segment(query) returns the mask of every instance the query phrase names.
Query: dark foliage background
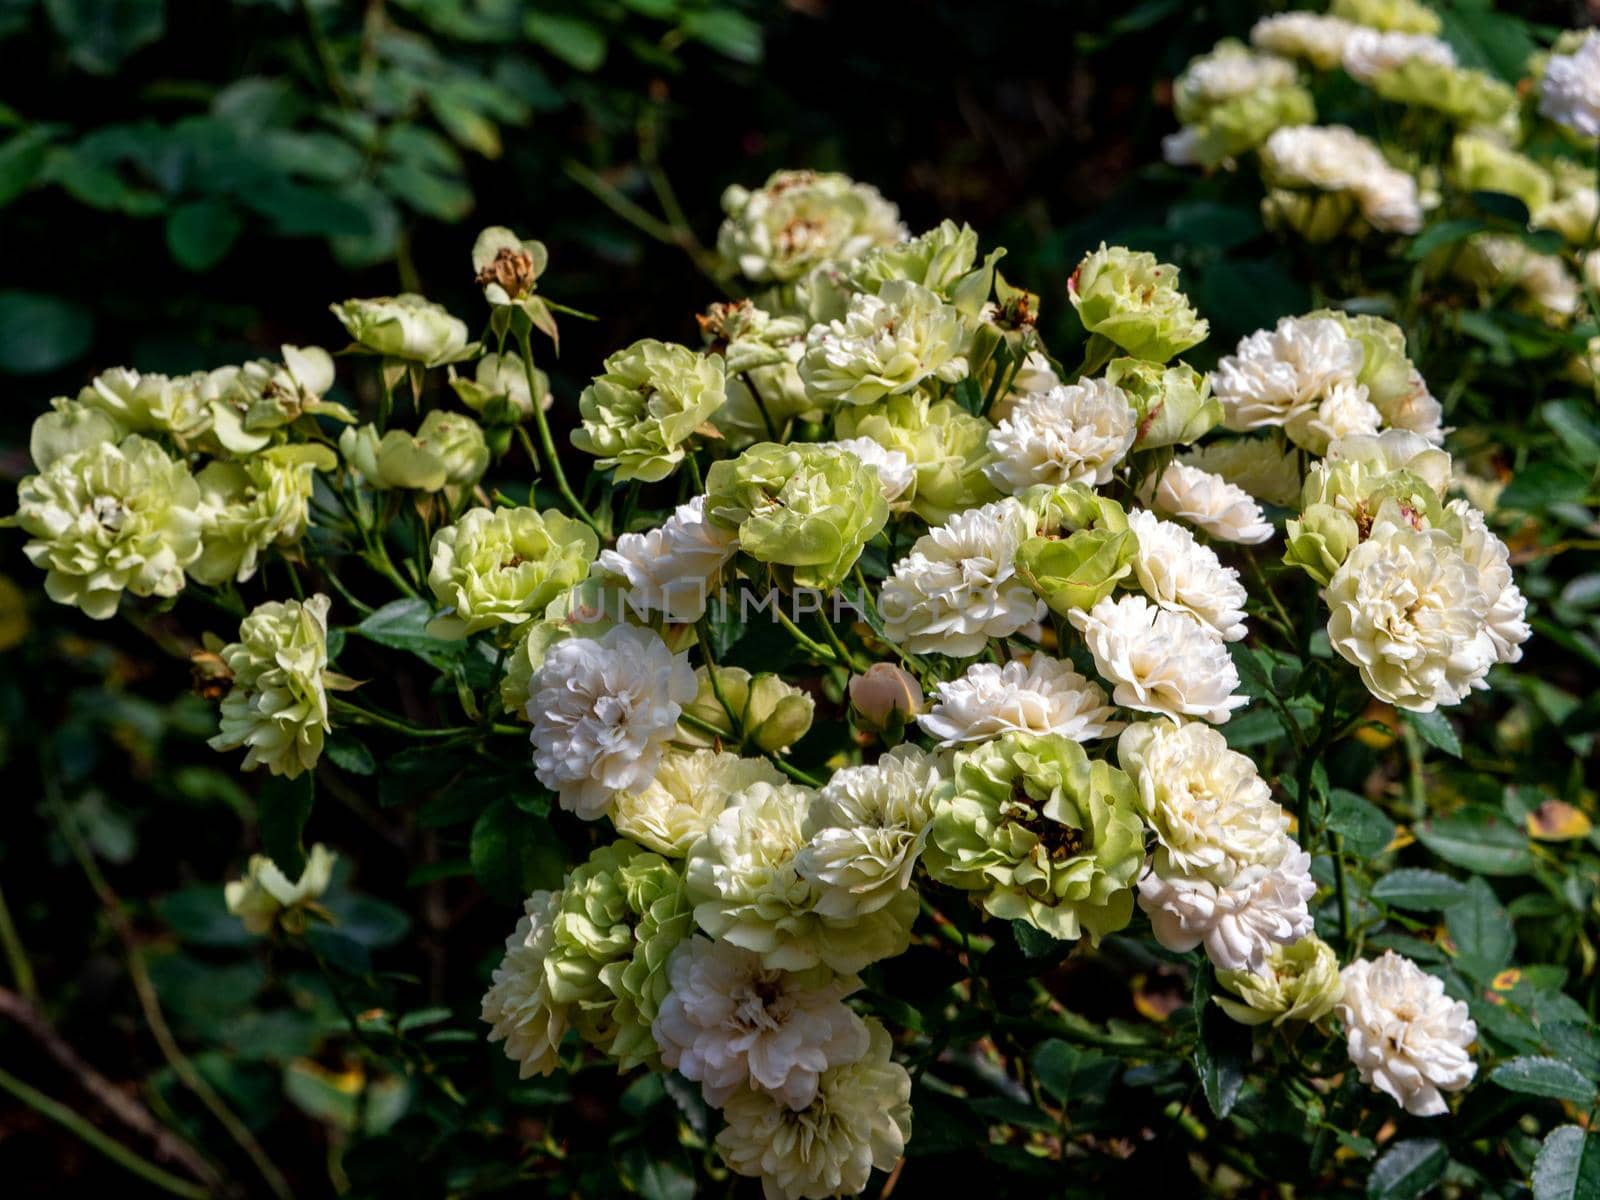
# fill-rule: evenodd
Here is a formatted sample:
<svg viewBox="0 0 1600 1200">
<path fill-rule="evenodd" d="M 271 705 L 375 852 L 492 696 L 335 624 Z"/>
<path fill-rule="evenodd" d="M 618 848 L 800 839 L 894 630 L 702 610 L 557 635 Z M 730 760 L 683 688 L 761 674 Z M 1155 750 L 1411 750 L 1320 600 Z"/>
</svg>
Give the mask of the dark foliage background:
<svg viewBox="0 0 1600 1200">
<path fill-rule="evenodd" d="M 950 216 L 1011 249 L 1002 270 L 1045 298 L 1046 340 L 1069 330 L 1064 279 L 1083 252 L 1106 236 L 1173 258 L 1213 328 L 1212 355 L 1281 314 L 1311 308 L 1313 265 L 1268 241 L 1241 190 L 1159 166 L 1159 136 L 1172 128 L 1165 81 L 1223 34 L 1242 35 L 1265 7 L 1240 0 L 1016 0 L 1003 6 L 940 0 L 611 0 L 524 5 L 508 0 L 0 0 L 0 475 L 8 488 L 27 470 L 26 427 L 47 402 L 115 363 L 171 373 L 275 354 L 279 343 L 341 345 L 327 302 L 411 288 L 468 315 L 480 311 L 466 258 L 477 227 L 501 222 L 548 243 L 561 299 L 602 319 L 566 322 L 554 379 L 558 430 L 571 422 L 577 392 L 607 352 L 640 336 L 691 340 L 694 313 L 716 295 L 687 238 L 714 239 L 721 189 L 790 165 L 843 170 L 880 186 L 915 231 Z M 251 950 L 215 891 L 260 846 L 248 779 L 204 747 L 215 709 L 188 691 L 184 648 L 163 620 L 97 625 L 45 602 L 17 537 L 0 538 L 0 886 L 57 1036 L 115 1081 L 153 1079 L 155 1098 L 257 1195 L 260 1175 L 180 1080 L 150 1029 L 140 990 L 157 997 L 186 1060 L 247 1124 L 296 1193 L 439 1197 L 521 1187 L 526 1194 L 685 1194 L 651 1162 L 676 1147 L 674 1096 L 594 1070 L 557 1087 L 516 1083 L 497 1049 L 429 1033 L 473 1011 L 514 909 L 475 882 L 450 797 L 390 809 L 437 786 L 397 742 L 317 813 L 310 835 L 347 852 L 339 897 L 359 955 L 373 956 L 393 1019 L 370 1035 L 399 1061 L 435 1060 L 476 1087 L 463 1106 L 421 1076 L 410 1117 L 376 1138 L 388 1075 L 361 1091 L 340 1008 L 368 1003 L 301 959 L 278 964 Z M 0 1193 L 19 1197 L 145 1187 L 32 1111 L 0 1101 Z M 1098 1166 L 1103 1186 L 1169 1186 L 1172 1157 L 1194 1147 L 1158 1109 L 1107 1116 L 1107 1129 L 1168 1125 L 1172 1140 L 1113 1148 Z M 91 1113 L 95 1108 L 42 1041 L 0 1018 L 0 1067 Z M 1051 984 L 1094 1020 L 1158 1009 L 1173 986 L 1156 964 L 1139 996 L 1076 970 Z M 1451 0 L 1452 30 L 1491 57 L 1526 41 L 1526 25 L 1493 23 L 1472 0 Z M 901 1186 L 994 1187 L 994 1163 L 954 1152 L 929 1160 Z M 1581 784 L 1589 735 L 1566 714 L 1542 740 L 1549 776 Z M 1593 706 L 1591 666 L 1553 646 L 1533 650 L 1528 670 Z M 1501 5 L 1537 26 L 1569 27 L 1586 19 L 1577 3 Z M 918 1140 L 959 1145 L 961 1117 L 919 1106 Z M 897 995 L 944 982 L 915 952 L 895 964 Z M 666 241 L 618 214 L 639 206 Z M 1143 1104 L 1183 1098 L 1181 1088 L 1138 1093 Z M 426 699 L 401 693 L 379 701 L 403 712 Z M 519 1166 L 547 1180 L 514 1185 Z M 662 207 L 665 180 L 682 213 Z"/>
</svg>

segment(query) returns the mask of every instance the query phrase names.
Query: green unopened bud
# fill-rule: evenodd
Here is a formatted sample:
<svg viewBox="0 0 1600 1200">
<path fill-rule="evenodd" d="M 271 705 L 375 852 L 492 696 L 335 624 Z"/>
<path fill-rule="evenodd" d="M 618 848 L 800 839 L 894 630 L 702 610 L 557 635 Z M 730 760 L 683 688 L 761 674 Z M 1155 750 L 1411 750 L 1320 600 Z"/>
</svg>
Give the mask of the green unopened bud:
<svg viewBox="0 0 1600 1200">
<path fill-rule="evenodd" d="M 536 368 L 532 372 L 532 388 L 523 360 L 515 354 L 488 354 L 478 361 L 472 380 L 451 376 L 450 385 L 464 405 L 476 413 L 491 427 L 516 425 L 533 415 L 536 400 L 542 410 L 548 411 L 553 403 L 547 373 Z"/>
<path fill-rule="evenodd" d="M 1103 245 L 1080 263 L 1069 281 L 1068 294 L 1087 331 L 1104 337 L 1133 356 L 1163 363 L 1204 340 L 1209 332 L 1208 322 L 1201 318 L 1178 287 L 1179 271 L 1174 265 L 1160 263 L 1152 254 Z"/>
<path fill-rule="evenodd" d="M 1261 201 L 1261 210 L 1264 223 L 1271 229 L 1291 231 L 1309 243 L 1320 244 L 1333 240 L 1352 228 L 1360 215 L 1356 198 L 1348 192 L 1304 191 L 1273 187 Z"/>
<path fill-rule="evenodd" d="M 1283 561 L 1290 566 L 1298 566 L 1320 586 L 1325 586 L 1361 539 L 1360 528 L 1354 517 L 1328 504 L 1312 504 L 1298 518 L 1286 521 L 1286 550 Z"/>
<path fill-rule="evenodd" d="M 1016 561 L 1017 574 L 1056 612 L 1063 615 L 1075 611 L 1086 611 L 1111 594 L 1119 582 L 1130 574 L 1138 546 L 1137 538 L 1131 530 L 1082 529 L 1063 539 L 1037 537 L 1028 539 L 1020 548 Z"/>
<path fill-rule="evenodd" d="M 374 426 L 365 425 L 344 430 L 339 443 L 341 454 L 369 485 L 380 490 L 409 489 L 432 493 L 451 487 L 475 485 L 489 465 L 489 450 L 481 429 L 472 418 L 435 409 L 426 415 L 415 435 L 393 428 L 380 438 Z"/>
<path fill-rule="evenodd" d="M 814 700 L 770 671 L 756 675 L 737 667 L 717 667 L 715 683 L 705 667 L 698 669 L 699 689 L 695 700 L 683 710 L 698 721 L 717 730 L 725 742 L 737 742 L 742 731 L 744 741 L 762 750 L 776 754 L 800 739 L 810 729 L 814 712 Z M 676 740 L 694 746 L 712 746 L 714 736 L 700 728 L 683 725 Z"/>
<path fill-rule="evenodd" d="M 1107 365 L 1106 378 L 1123 390 L 1138 416 L 1135 449 L 1141 450 L 1195 442 L 1223 419 L 1222 405 L 1211 393 L 1209 378 L 1183 363 L 1165 366 L 1139 359 L 1119 358 Z"/>
<path fill-rule="evenodd" d="M 1274 945 L 1260 973 L 1224 970 L 1216 972 L 1219 984 L 1239 998 L 1217 995 L 1217 1003 L 1237 1022 L 1251 1026 L 1270 1022 L 1276 1027 L 1290 1021 L 1312 1023 L 1329 1014 L 1343 993 L 1339 965 L 1335 951 L 1313 933 L 1290 946 Z"/>
</svg>

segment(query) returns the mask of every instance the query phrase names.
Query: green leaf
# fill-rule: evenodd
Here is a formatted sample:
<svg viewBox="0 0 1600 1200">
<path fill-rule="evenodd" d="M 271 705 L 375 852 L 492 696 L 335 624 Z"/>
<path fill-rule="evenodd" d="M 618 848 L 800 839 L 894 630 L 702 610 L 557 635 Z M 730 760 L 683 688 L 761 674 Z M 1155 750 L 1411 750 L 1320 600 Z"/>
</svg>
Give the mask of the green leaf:
<svg viewBox="0 0 1600 1200">
<path fill-rule="evenodd" d="M 1498 1086 L 1517 1093 L 1568 1101 L 1585 1106 L 1592 1105 L 1597 1094 L 1594 1085 L 1580 1070 L 1565 1062 L 1549 1057 L 1526 1056 L 1514 1058 L 1496 1067 L 1488 1078 Z"/>
<path fill-rule="evenodd" d="M 1201 1005 L 1200 1018 L 1201 1035 L 1193 1053 L 1193 1062 L 1209 1105 L 1217 1117 L 1228 1117 L 1238 1100 L 1251 1055 L 1252 1037 L 1250 1028 L 1233 1020 L 1200 989 L 1209 984 L 1209 970 L 1197 986 L 1197 1005 Z"/>
<path fill-rule="evenodd" d="M 68 55 L 77 66 L 92 74 L 109 75 L 135 50 L 160 38 L 165 26 L 164 0 L 45 0 L 45 8 L 52 24 L 66 46 Z"/>
<path fill-rule="evenodd" d="M 1488 884 L 1481 877 L 1468 881 L 1465 897 L 1445 910 L 1447 930 L 1457 949 L 1458 963 L 1467 974 L 1480 982 L 1487 981 L 1511 963 L 1515 945 L 1515 932 L 1511 920 Z"/>
<path fill-rule="evenodd" d="M 1413 827 L 1419 841 L 1441 859 L 1468 870 L 1485 875 L 1524 875 L 1533 869 L 1533 860 L 1525 833 L 1500 813 L 1483 807 L 1468 807 L 1442 817 L 1425 819 Z"/>
<path fill-rule="evenodd" d="M 93 336 L 94 322 L 92 314 L 80 305 L 59 297 L 24 291 L 0 291 L 0 372 L 19 375 L 46 373 L 63 367 L 79 359 L 89 347 Z"/>
<path fill-rule="evenodd" d="M 470 856 L 474 875 L 490 895 L 505 902 L 519 901 L 537 888 L 558 886 L 564 870 L 563 852 L 552 828 L 546 820 L 527 814 L 508 801 L 500 800 L 485 810 L 473 827 L 470 844 Z"/>
<path fill-rule="evenodd" d="M 1175 239 L 1189 244 L 1223 250 L 1248 242 L 1262 233 L 1260 213 L 1254 208 L 1203 200 L 1175 203 L 1168 211 L 1165 223 Z"/>
<path fill-rule="evenodd" d="M 1026 958 L 1033 959 L 1051 958 L 1058 960 L 1065 957 L 1071 950 L 1071 943 L 1061 942 L 1024 920 L 1013 920 L 1010 925 L 1016 943 Z"/>
<path fill-rule="evenodd" d="M 19 131 L 0 145 L 0 208 L 5 207 L 31 186 L 44 163 L 49 146 L 55 132 L 53 128 L 41 126 Z"/>
<path fill-rule="evenodd" d="M 1579 1126 L 1567 1125 L 1556 1128 L 1545 1138 L 1534 1164 L 1532 1175 L 1532 1191 L 1534 1200 L 1600 1200 L 1600 1136 L 1587 1134 Z"/>
<path fill-rule="evenodd" d="M 1436 710 L 1430 713 L 1404 712 L 1402 717 L 1408 725 L 1415 730 L 1424 742 L 1458 759 L 1462 757 L 1462 747 L 1453 725 L 1441 711 Z"/>
<path fill-rule="evenodd" d="M 1466 886 L 1459 881 L 1436 871 L 1417 868 L 1400 868 L 1386 874 L 1373 887 L 1370 894 L 1373 898 L 1395 907 L 1427 911 L 1444 909 L 1461 901 L 1466 895 Z"/>
<path fill-rule="evenodd" d="M 1413 240 L 1404 257 L 1411 261 L 1419 261 L 1439 249 L 1454 244 L 1488 228 L 1488 223 L 1479 219 L 1454 219 L 1440 222 L 1429 227 Z"/>
<path fill-rule="evenodd" d="M 426 633 L 426 627 L 433 614 L 432 606 L 422 598 L 407 598 L 390 602 L 369 615 L 354 628 L 354 632 L 378 644 L 412 653 L 437 668 L 446 669 L 466 655 L 470 644 L 465 640 L 447 640 L 434 637 Z"/>
<path fill-rule="evenodd" d="M 196 884 L 172 892 L 156 901 L 156 913 L 182 940 L 199 945 L 219 947 L 239 947 L 248 945 L 255 940 L 238 918 L 227 910 L 223 887 L 212 884 Z"/>
<path fill-rule="evenodd" d="M 1343 837 L 1345 851 L 1359 858 L 1372 858 L 1379 854 L 1394 838 L 1396 825 L 1378 808 L 1362 797 L 1346 790 L 1339 789 L 1331 792 L 1328 821 L 1328 827 Z"/>
<path fill-rule="evenodd" d="M 535 11 L 527 14 L 524 23 L 524 31 L 527 37 L 578 71 L 593 72 L 603 64 L 608 48 L 605 33 L 588 22 L 577 18 Z"/>
<path fill-rule="evenodd" d="M 1544 420 L 1559 437 L 1565 451 L 1583 465 L 1591 466 L 1600 461 L 1600 427 L 1588 407 L 1574 400 L 1559 400 L 1545 403 L 1539 410 Z"/>
<path fill-rule="evenodd" d="M 258 795 L 258 822 L 264 851 L 291 880 L 297 878 L 305 869 L 305 852 L 303 842 L 303 831 L 313 805 L 314 795 L 314 776 L 308 771 L 292 779 L 273 775 L 262 786 Z"/>
<path fill-rule="evenodd" d="M 760 24 L 732 9 L 720 8 L 686 14 L 681 26 L 684 34 L 713 48 L 734 61 L 750 64 L 759 63 L 763 56 L 763 33 Z"/>
<path fill-rule="evenodd" d="M 1573 468 L 1553 462 L 1535 462 L 1525 466 L 1517 472 L 1501 494 L 1498 503 L 1500 508 L 1529 512 L 1535 512 L 1558 503 L 1583 501 L 1587 487 L 1587 477 Z"/>
<path fill-rule="evenodd" d="M 1445 1145 L 1437 1139 L 1412 1138 L 1397 1142 L 1376 1162 L 1368 1179 L 1367 1196 L 1372 1200 L 1413 1200 L 1424 1195 L 1442 1179 L 1449 1160 Z"/>
<path fill-rule="evenodd" d="M 339 730 L 329 737 L 325 745 L 325 755 L 335 765 L 352 774 L 363 776 L 370 776 L 376 773 L 377 765 L 371 750 L 350 732 Z"/>
<path fill-rule="evenodd" d="M 1060 1039 L 1050 1038 L 1039 1044 L 1032 1056 L 1032 1069 L 1040 1084 L 1049 1094 L 1065 1105 L 1089 1097 L 1102 1097 L 1109 1089 L 1119 1071 L 1119 1064 L 1115 1059 L 1073 1045 Z"/>
<path fill-rule="evenodd" d="M 231 249 L 243 227 L 242 219 L 232 206 L 217 200 L 206 200 L 186 204 L 172 211 L 167 220 L 165 230 L 167 245 L 175 260 L 189 271 L 203 272 L 216 265 Z"/>
<path fill-rule="evenodd" d="M 324 897 L 323 904 L 334 919 L 334 928 L 339 934 L 368 949 L 382 948 L 396 944 L 404 938 L 410 929 L 410 918 L 401 910 L 378 899 L 345 891 Z"/>
</svg>

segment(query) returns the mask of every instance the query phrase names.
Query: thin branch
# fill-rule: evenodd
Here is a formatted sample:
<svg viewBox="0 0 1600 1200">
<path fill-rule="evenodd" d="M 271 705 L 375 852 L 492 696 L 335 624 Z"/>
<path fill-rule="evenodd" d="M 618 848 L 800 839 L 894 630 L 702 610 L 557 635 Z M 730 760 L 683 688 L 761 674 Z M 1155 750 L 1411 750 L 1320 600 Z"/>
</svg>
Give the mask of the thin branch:
<svg viewBox="0 0 1600 1200">
<path fill-rule="evenodd" d="M 219 1191 L 224 1183 L 217 1167 L 204 1159 L 196 1149 L 158 1121 L 144 1106 L 101 1074 L 69 1045 L 29 1000 L 7 989 L 0 988 L 0 1016 L 8 1017 L 27 1033 L 55 1062 L 76 1079 L 81 1087 L 120 1122 L 153 1143 L 157 1159 L 178 1164 L 210 1189 Z"/>
</svg>

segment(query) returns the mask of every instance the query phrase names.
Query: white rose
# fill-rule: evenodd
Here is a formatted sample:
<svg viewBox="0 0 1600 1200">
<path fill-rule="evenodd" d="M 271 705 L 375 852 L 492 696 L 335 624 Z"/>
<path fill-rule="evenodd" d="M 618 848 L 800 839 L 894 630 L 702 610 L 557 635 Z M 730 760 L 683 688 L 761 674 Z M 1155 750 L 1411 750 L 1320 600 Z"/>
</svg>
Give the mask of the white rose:
<svg viewBox="0 0 1600 1200">
<path fill-rule="evenodd" d="M 1164 610 L 1189 613 L 1217 633 L 1225 641 L 1238 641 L 1246 635 L 1244 606 L 1247 596 L 1236 569 L 1223 566 L 1214 551 L 1198 542 L 1190 531 L 1174 522 L 1163 521 L 1149 510 L 1136 509 L 1128 514 L 1128 522 L 1139 543 L 1133 560 L 1135 574 L 1146 593 Z"/>
<path fill-rule="evenodd" d="M 1059 385 L 1045 392 L 1025 394 L 1011 405 L 1009 412 L 988 435 L 988 447 L 997 459 L 983 470 L 993 484 L 1004 491 L 1019 492 L 1033 485 L 1081 482 L 1098 486 L 1109 482 L 1114 470 L 1130 450 L 1137 435 L 1137 418 L 1123 390 L 1104 379 L 1093 379 L 1070 385 Z"/>
<path fill-rule="evenodd" d="M 1580 47 L 1571 54 L 1552 56 L 1547 63 L 1540 89 L 1540 113 L 1589 139 L 1600 137 L 1600 32 L 1590 31 Z"/>
<path fill-rule="evenodd" d="M 884 397 L 910 391 L 930 377 L 948 384 L 967 378 L 968 364 L 965 354 L 968 337 L 960 312 L 929 289 L 903 279 L 886 282 L 877 294 L 863 292 L 852 297 L 846 318 L 812 326 L 807 336 L 807 348 L 798 368 L 809 397 L 820 406 L 871 403 Z"/>
<path fill-rule="evenodd" d="M 1068 619 L 1082 633 L 1101 676 L 1114 683 L 1113 700 L 1122 706 L 1174 718 L 1199 717 L 1218 725 L 1226 721 L 1233 710 L 1249 703 L 1248 696 L 1234 694 L 1240 678 L 1222 639 L 1190 614 L 1163 610 L 1139 596 L 1126 596 L 1119 600 L 1103 599 L 1088 612 L 1074 611 Z"/>
<path fill-rule="evenodd" d="M 696 678 L 685 654 L 674 655 L 653 631 L 618 625 L 597 640 L 571 638 L 553 645 L 531 681 L 527 714 L 532 724 L 535 773 L 541 783 L 558 791 L 561 806 L 589 821 L 605 814 L 614 792 L 644 788 L 651 780 L 684 706 L 697 694 Z"/>
<path fill-rule="evenodd" d="M 1008 498 L 957 514 L 919 539 L 884 584 L 878 599 L 887 637 L 915 653 L 934 652 L 963 658 L 980 653 L 990 637 L 1007 637 L 1044 617 L 1047 607 L 1016 575 L 1014 564 L 1018 548 L 1034 531 L 1034 518 L 1018 500 Z"/>
<path fill-rule="evenodd" d="M 1335 1009 L 1345 1026 L 1348 1052 L 1363 1081 L 1395 1099 L 1409 1114 L 1434 1117 L 1449 1111 L 1441 1092 L 1462 1090 L 1476 1074 L 1476 1065 L 1467 1049 L 1478 1036 L 1466 1003 L 1448 998 L 1440 980 L 1423 972 L 1415 963 L 1389 950 L 1376 960 L 1356 960 L 1341 971 L 1343 994 Z"/>
<path fill-rule="evenodd" d="M 1276 533 L 1273 525 L 1267 521 L 1261 507 L 1247 491 L 1217 475 L 1181 461 L 1171 462 L 1159 480 L 1152 503 L 1158 511 L 1196 526 L 1218 540 L 1244 544 L 1258 544 L 1268 540 Z"/>
<path fill-rule="evenodd" d="M 733 945 L 696 936 L 676 946 L 666 967 L 671 990 L 662 1002 L 651 1029 L 666 1065 L 701 1085 L 706 1103 L 720 1108 L 737 1093 L 760 1089 L 792 1110 L 804 1109 L 815 1099 L 819 1075 L 830 1067 L 854 1061 L 864 1056 L 871 1043 L 866 1025 L 842 1001 L 860 982 L 823 971 L 792 973 L 765 968 L 759 956 Z"/>
<path fill-rule="evenodd" d="M 644 533 L 624 533 L 618 537 L 615 549 L 602 550 L 596 564 L 597 571 L 621 579 L 627 583 L 626 601 L 636 612 L 661 612 L 671 621 L 689 623 L 703 616 L 725 565 L 737 551 L 737 535 L 705 520 L 703 496 L 680 505 L 661 527 Z"/>
<path fill-rule="evenodd" d="M 523 916 L 506 942 L 505 956 L 493 972 L 491 986 L 482 999 L 482 1020 L 492 1026 L 488 1041 L 504 1041 L 506 1056 L 519 1064 L 519 1076 L 525 1079 L 534 1074 L 549 1075 L 560 1066 L 559 1047 L 569 1025 L 568 1007 L 551 999 L 544 965 L 554 946 L 556 918 L 561 914 L 561 894 L 539 890 L 525 901 Z"/>
<path fill-rule="evenodd" d="M 1349 381 L 1343 381 L 1334 385 L 1314 409 L 1302 410 L 1285 423 L 1285 432 L 1293 443 L 1314 454 L 1323 454 L 1331 441 L 1350 435 L 1369 435 L 1378 433 L 1383 423 L 1382 413 L 1369 401 L 1367 386 Z"/>
<path fill-rule="evenodd" d="M 1393 502 L 1384 504 L 1367 539 L 1355 548 L 1331 579 L 1325 593 L 1330 612 L 1328 635 L 1334 651 L 1356 666 L 1368 690 L 1379 699 L 1413 711 L 1430 712 L 1439 706 L 1459 703 L 1473 687 L 1480 686 L 1489 667 L 1496 661 L 1496 649 L 1486 630 L 1491 601 L 1480 584 L 1479 573 L 1445 530 L 1414 528 Z"/>
<path fill-rule="evenodd" d="M 1249 757 L 1229 749 L 1223 736 L 1211 727 L 1193 722 L 1180 725 L 1157 719 L 1136 724 L 1123 731 L 1117 746 L 1117 761 L 1137 786 L 1145 817 L 1160 843 L 1154 858 L 1157 873 L 1165 878 L 1177 875 L 1202 877 L 1221 887 L 1274 870 L 1294 847 L 1287 834 L 1288 818 Z"/>
<path fill-rule="evenodd" d="M 1149 914 L 1155 938 L 1167 949 L 1183 953 L 1201 945 L 1218 970 L 1262 971 L 1273 945 L 1291 945 L 1314 930 L 1308 903 L 1317 890 L 1309 875 L 1310 855 L 1293 847 L 1276 868 L 1265 875 L 1247 875 L 1230 887 L 1220 888 L 1205 878 L 1177 875 L 1165 879 L 1152 869 L 1138 881 L 1138 904 Z"/>
<path fill-rule="evenodd" d="M 1223 407 L 1225 424 L 1232 430 L 1242 431 L 1284 424 L 1312 410 L 1340 383 L 1353 383 L 1361 370 L 1364 354 L 1360 341 L 1350 336 L 1336 319 L 1315 317 L 1285 318 L 1272 330 L 1261 330 L 1242 339 L 1235 354 L 1222 359 L 1212 377 L 1213 391 Z"/>
<path fill-rule="evenodd" d="M 1456 66 L 1456 58 L 1449 45 L 1438 38 L 1425 34 L 1413 34 L 1364 28 L 1358 28 L 1347 37 L 1342 50 L 1342 64 L 1346 72 L 1359 81 L 1370 84 L 1377 75 L 1415 60 L 1446 67 Z"/>
<path fill-rule="evenodd" d="M 915 746 L 903 745 L 882 756 L 875 764 L 838 769 L 812 801 L 810 812 L 811 840 L 801 854 L 799 871 L 817 887 L 816 911 L 830 918 L 850 918 L 885 907 L 911 888 L 911 875 L 927 840 L 936 791 L 942 781 L 935 758 Z"/>
<path fill-rule="evenodd" d="M 1007 733 L 1054 734 L 1080 743 L 1113 735 L 1122 728 L 1103 689 L 1074 670 L 1071 664 L 1038 652 L 1026 663 L 1014 659 L 1004 664 L 975 663 L 959 679 L 936 685 L 937 703 L 917 721 L 924 731 L 946 748 L 966 743 L 992 740 Z"/>
<path fill-rule="evenodd" d="M 1494 648 L 1496 661 L 1500 663 L 1516 663 L 1522 658 L 1521 644 L 1532 635 L 1526 619 L 1526 602 L 1512 575 L 1508 549 L 1503 541 L 1487 528 L 1483 514 L 1465 501 L 1457 500 L 1446 506 L 1461 519 L 1462 526 L 1461 547 L 1464 558 L 1478 571 L 1478 583 L 1489 602 L 1486 632 Z"/>
<path fill-rule="evenodd" d="M 668 857 L 682 858 L 721 812 L 730 796 L 757 782 L 781 783 L 784 777 L 767 760 L 707 749 L 665 753 L 650 783 L 635 791 L 618 792 L 611 801 L 611 819 L 619 834 Z"/>
<path fill-rule="evenodd" d="M 1329 70 L 1341 64 L 1345 42 L 1359 27 L 1341 18 L 1322 14 L 1295 11 L 1265 17 L 1256 22 L 1250 33 L 1250 42 L 1258 48 L 1288 57 L 1305 59 L 1319 70 Z"/>
</svg>

